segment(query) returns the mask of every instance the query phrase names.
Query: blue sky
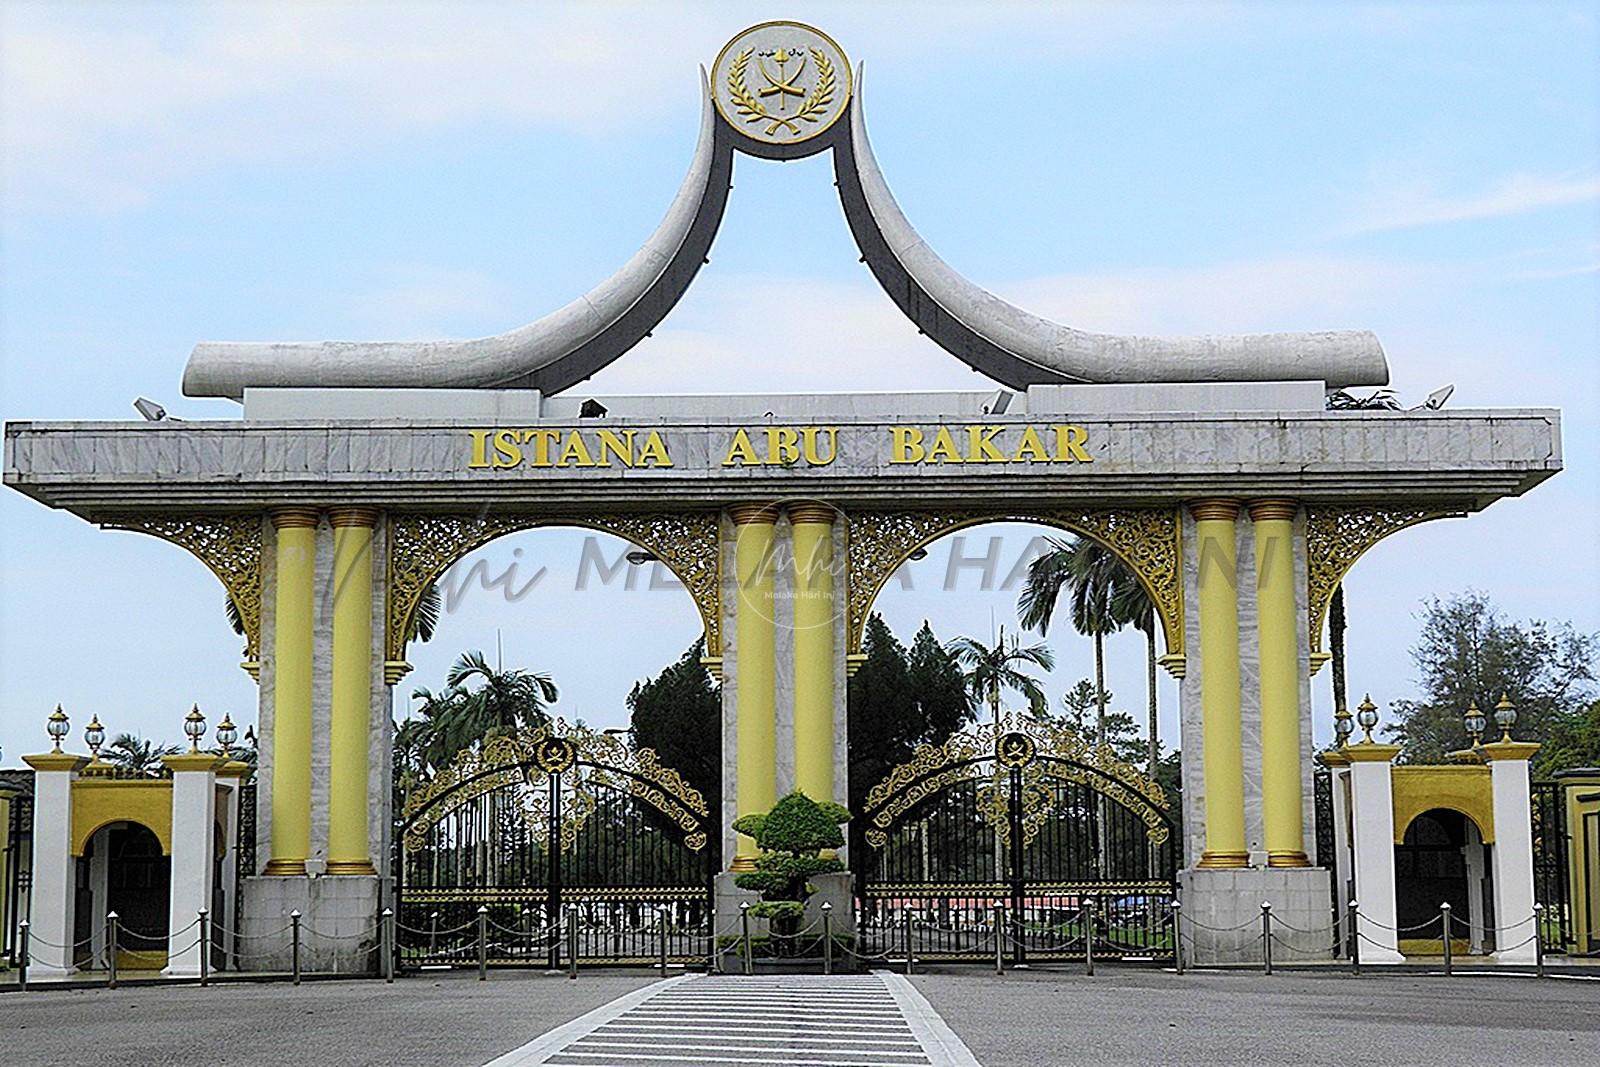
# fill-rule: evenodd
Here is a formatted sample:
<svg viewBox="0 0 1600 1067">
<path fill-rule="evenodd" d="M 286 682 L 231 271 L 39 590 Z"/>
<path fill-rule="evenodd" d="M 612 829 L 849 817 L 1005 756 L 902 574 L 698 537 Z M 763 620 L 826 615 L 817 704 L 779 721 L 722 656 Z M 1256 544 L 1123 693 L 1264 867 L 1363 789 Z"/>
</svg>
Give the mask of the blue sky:
<svg viewBox="0 0 1600 1067">
<path fill-rule="evenodd" d="M 1403 400 L 1455 383 L 1453 406 L 1560 406 L 1568 470 L 1525 498 L 1405 533 L 1375 548 L 1349 579 L 1351 686 L 1385 702 L 1414 692 L 1409 647 L 1423 597 L 1480 587 L 1513 616 L 1553 618 L 1600 630 L 1597 265 L 1600 261 L 1600 117 L 1595 10 L 1591 4 L 750 5 L 39 5 L 0 7 L 0 410 L 5 419 L 127 418 L 139 394 L 188 419 L 233 417 L 231 403 L 182 399 L 177 382 L 198 339 L 466 337 L 508 329 L 566 302 L 625 261 L 657 222 L 687 167 L 698 117 L 696 71 L 740 28 L 762 18 L 793 17 L 822 26 L 860 63 L 876 155 L 910 219 L 953 267 L 1031 310 L 1086 329 L 1164 333 L 1369 327 L 1383 340 Z M 0 742 L 7 764 L 44 744 L 43 717 L 60 701 L 74 718 L 175 740 L 189 704 L 252 723 L 256 696 L 220 614 L 220 587 L 196 560 L 161 541 L 94 528 L 9 492 L 0 495 Z M 984 382 L 914 332 L 857 262 L 823 158 L 783 165 L 739 158 L 731 203 L 710 264 L 656 335 L 591 382 L 594 393 L 979 388 Z M 465 594 L 398 693 L 434 685 L 459 649 L 504 647 L 506 663 L 551 671 L 563 687 L 562 711 L 607 726 L 623 721 L 627 688 L 671 660 L 699 631 L 686 597 L 671 589 L 576 589 L 583 536 L 544 530 L 482 549 L 492 569 L 547 574 L 516 604 L 483 589 Z M 981 590 L 981 567 L 961 568 L 954 592 L 940 593 L 949 549 L 940 546 L 880 607 L 905 635 L 927 616 L 944 637 L 1010 619 L 1016 590 Z M 1142 706 L 1141 638 L 1111 641 L 1117 703 Z M 1088 643 L 1059 634 L 1055 692 L 1090 671 Z M 1030 533 L 1013 529 L 997 550 L 1002 578 Z M 1326 675 L 1316 679 L 1319 732 L 1326 734 Z M 971 531 L 963 555 L 984 556 L 989 532 Z M 795 310 L 774 344 L 772 304 Z M 1175 693 L 1164 684 L 1165 733 L 1175 729 Z"/>
</svg>

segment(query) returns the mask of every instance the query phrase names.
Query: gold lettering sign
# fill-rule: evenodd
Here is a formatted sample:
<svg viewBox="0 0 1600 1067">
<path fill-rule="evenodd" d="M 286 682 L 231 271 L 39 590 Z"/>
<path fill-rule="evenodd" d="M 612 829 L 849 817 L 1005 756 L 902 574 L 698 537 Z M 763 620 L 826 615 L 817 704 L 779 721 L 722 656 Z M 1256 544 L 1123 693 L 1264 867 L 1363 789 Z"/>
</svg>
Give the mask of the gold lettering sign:
<svg viewBox="0 0 1600 1067">
<path fill-rule="evenodd" d="M 469 469 L 616 467 L 633 468 L 672 468 L 674 464 L 659 430 L 603 429 L 595 430 L 553 429 L 481 429 L 468 431 L 470 443 Z"/>
<path fill-rule="evenodd" d="M 1055 425 L 1045 428 L 999 424 L 958 427 L 938 426 L 930 432 L 915 426 L 896 426 L 889 429 L 890 464 L 902 465 L 1053 463 L 1088 463 L 1094 460 L 1087 450 L 1088 430 L 1081 425 Z"/>
</svg>

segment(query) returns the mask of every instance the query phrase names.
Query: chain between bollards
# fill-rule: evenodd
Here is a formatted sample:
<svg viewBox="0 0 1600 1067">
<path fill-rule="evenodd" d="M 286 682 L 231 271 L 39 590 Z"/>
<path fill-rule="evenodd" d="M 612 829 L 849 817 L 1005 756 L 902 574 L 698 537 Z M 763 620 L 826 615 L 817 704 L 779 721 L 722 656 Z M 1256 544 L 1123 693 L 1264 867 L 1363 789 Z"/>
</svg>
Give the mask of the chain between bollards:
<svg viewBox="0 0 1600 1067">
<path fill-rule="evenodd" d="M 392 984 L 394 980 L 396 949 L 395 915 L 392 909 L 386 907 L 381 914 L 381 948 L 385 983 Z"/>
<path fill-rule="evenodd" d="M 107 989 L 117 989 L 118 979 L 118 948 L 119 916 L 114 910 L 107 913 L 106 922 L 107 978 Z"/>
<path fill-rule="evenodd" d="M 1360 958 L 1361 946 L 1360 917 L 1358 901 L 1352 899 L 1349 904 L 1349 911 L 1350 927 L 1352 935 L 1350 947 L 1350 953 L 1352 972 L 1358 976 L 1361 972 Z"/>
<path fill-rule="evenodd" d="M 992 904 L 992 913 L 995 944 L 995 975 L 1004 975 L 1004 902 L 996 900 Z"/>
<path fill-rule="evenodd" d="M 485 981 L 487 976 L 487 953 L 488 945 L 487 932 L 488 910 L 486 905 L 480 905 L 477 914 L 477 958 L 478 980 Z"/>
<path fill-rule="evenodd" d="M 1264 974 L 1271 976 L 1273 971 L 1271 919 L 1272 919 L 1272 907 L 1270 902 L 1263 901 L 1260 906 L 1262 915 L 1262 937 Z"/>
<path fill-rule="evenodd" d="M 833 906 L 831 902 L 825 901 L 821 906 L 823 934 L 823 970 L 825 975 L 831 975 L 833 971 L 833 949 L 832 916 Z"/>
<path fill-rule="evenodd" d="M 210 956 L 210 942 L 209 917 L 208 908 L 199 908 L 197 914 L 197 921 L 199 941 L 198 946 L 200 954 L 199 967 L 199 985 L 203 987 L 207 986 L 209 978 Z"/>
<path fill-rule="evenodd" d="M 1185 970 L 1182 935 L 1182 907 L 1181 900 L 1175 898 L 1172 902 L 1171 907 L 1175 960 L 1175 970 L 1178 975 L 1183 975 Z"/>
<path fill-rule="evenodd" d="M 740 903 L 741 921 L 741 936 L 744 974 L 748 976 L 753 974 L 752 950 L 749 923 L 749 911 L 750 905 L 748 900 Z"/>
<path fill-rule="evenodd" d="M 297 910 L 292 910 L 290 915 L 292 942 L 291 947 L 291 958 L 292 980 L 294 985 L 298 986 L 301 982 L 301 913 Z"/>
<path fill-rule="evenodd" d="M 1444 974 L 1449 978 L 1453 972 L 1452 933 L 1452 909 L 1449 902 L 1445 901 L 1440 904 Z"/>
</svg>

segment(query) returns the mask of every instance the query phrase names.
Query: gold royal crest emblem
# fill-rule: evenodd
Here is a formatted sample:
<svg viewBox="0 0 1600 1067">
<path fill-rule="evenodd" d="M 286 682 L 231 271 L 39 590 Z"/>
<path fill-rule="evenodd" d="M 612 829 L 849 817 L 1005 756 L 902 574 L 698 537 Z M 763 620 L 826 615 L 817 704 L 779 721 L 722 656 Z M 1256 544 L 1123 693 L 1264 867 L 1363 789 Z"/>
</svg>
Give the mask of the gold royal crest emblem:
<svg viewBox="0 0 1600 1067">
<path fill-rule="evenodd" d="M 711 72 L 714 101 L 724 120 L 745 136 L 767 144 L 786 145 L 810 140 L 829 130 L 844 112 L 851 93 L 851 74 L 847 58 L 834 40 L 815 28 L 798 23 L 783 21 L 758 24 L 737 35 L 720 52 Z"/>
</svg>

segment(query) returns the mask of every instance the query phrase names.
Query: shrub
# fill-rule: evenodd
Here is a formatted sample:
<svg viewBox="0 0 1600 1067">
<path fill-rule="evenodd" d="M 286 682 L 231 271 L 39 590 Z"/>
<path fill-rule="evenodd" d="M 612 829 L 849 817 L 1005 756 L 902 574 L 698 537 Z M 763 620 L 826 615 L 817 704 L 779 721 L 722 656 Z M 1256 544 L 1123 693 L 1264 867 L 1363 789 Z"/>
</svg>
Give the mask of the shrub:
<svg viewBox="0 0 1600 1067">
<path fill-rule="evenodd" d="M 820 856 L 822 850 L 840 847 L 845 841 L 839 825 L 849 819 L 848 809 L 831 801 L 819 804 L 797 790 L 781 799 L 768 813 L 742 816 L 733 823 L 736 830 L 754 838 L 761 852 L 755 862 L 756 870 L 738 874 L 734 882 L 741 888 L 761 892 L 763 900 L 749 909 L 752 916 L 769 919 L 776 934 L 792 937 L 804 913 L 804 903 L 816 890 L 808 881 L 815 875 L 843 870 L 843 865 L 837 858 Z"/>
</svg>

